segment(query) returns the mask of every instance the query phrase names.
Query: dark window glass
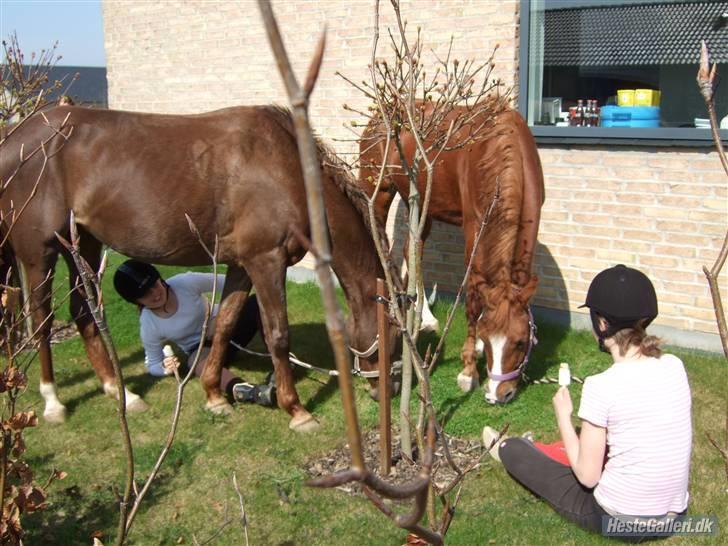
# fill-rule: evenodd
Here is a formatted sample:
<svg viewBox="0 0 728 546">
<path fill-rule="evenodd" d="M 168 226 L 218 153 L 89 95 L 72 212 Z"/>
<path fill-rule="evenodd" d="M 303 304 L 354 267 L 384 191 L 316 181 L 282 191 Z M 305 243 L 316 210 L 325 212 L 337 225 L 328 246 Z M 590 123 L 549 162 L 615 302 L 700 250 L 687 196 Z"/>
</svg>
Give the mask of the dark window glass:
<svg viewBox="0 0 728 546">
<path fill-rule="evenodd" d="M 523 4 L 528 11 L 527 16 L 527 53 L 522 51 L 522 76 L 526 77 L 521 90 L 522 108 L 531 126 L 564 127 L 575 125 L 603 128 L 703 128 L 708 120 L 705 105 L 695 82 L 699 61 L 701 40 L 706 40 L 712 61 L 718 64 L 719 81 L 715 94 L 716 113 L 724 128 L 728 126 L 728 1 L 689 1 L 591 0 L 587 1 L 533 0 Z M 709 131 L 689 131 L 694 136 Z M 599 131 L 601 135 L 609 136 L 609 132 Z"/>
</svg>

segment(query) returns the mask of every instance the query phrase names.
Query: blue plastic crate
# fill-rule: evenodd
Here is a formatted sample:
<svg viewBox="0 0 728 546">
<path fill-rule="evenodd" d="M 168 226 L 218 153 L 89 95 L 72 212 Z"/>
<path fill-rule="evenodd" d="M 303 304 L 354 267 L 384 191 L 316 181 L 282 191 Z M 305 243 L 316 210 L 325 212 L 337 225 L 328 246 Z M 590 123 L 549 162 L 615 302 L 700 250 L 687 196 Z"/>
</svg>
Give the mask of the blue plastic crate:
<svg viewBox="0 0 728 546">
<path fill-rule="evenodd" d="M 602 107 L 600 113 L 600 126 L 607 127 L 630 127 L 634 128 L 643 127 L 659 127 L 660 119 L 660 107 L 639 106 L 633 107 L 611 106 Z"/>
</svg>

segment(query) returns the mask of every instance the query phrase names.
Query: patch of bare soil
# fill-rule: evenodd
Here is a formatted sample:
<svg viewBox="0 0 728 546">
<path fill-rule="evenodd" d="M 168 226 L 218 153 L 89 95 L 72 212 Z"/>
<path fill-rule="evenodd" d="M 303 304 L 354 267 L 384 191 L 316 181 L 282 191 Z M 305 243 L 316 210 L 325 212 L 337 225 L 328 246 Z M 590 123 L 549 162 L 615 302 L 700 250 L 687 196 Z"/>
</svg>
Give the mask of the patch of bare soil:
<svg viewBox="0 0 728 546">
<path fill-rule="evenodd" d="M 351 459 L 348 445 L 344 445 L 322 456 L 304 463 L 303 468 L 311 478 L 323 477 L 349 468 Z M 486 458 L 483 457 L 486 452 L 479 440 L 470 440 L 447 436 L 449 457 L 462 472 Z M 393 430 L 392 465 L 389 475 L 383 478 L 396 485 L 406 483 L 418 476 L 419 465 L 402 454 L 397 432 Z M 438 440 L 434 454 L 433 469 L 434 483 L 439 490 L 445 487 L 458 475 L 448 462 L 442 442 Z M 381 477 L 379 469 L 380 463 L 379 430 L 372 430 L 363 433 L 362 441 L 365 460 L 367 467 Z M 352 482 L 336 488 L 353 495 L 361 494 L 361 488 L 358 483 Z M 413 454 L 417 459 L 417 453 Z"/>
</svg>

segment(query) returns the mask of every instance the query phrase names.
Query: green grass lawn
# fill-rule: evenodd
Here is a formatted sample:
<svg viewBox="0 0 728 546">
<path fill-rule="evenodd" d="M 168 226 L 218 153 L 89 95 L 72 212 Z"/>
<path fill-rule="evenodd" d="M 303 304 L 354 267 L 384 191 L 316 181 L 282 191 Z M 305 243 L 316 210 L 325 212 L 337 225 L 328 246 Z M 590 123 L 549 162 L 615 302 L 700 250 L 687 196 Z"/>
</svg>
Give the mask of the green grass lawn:
<svg viewBox="0 0 728 546">
<path fill-rule="evenodd" d="M 305 436 L 288 431 L 288 416 L 281 411 L 255 406 L 238 407 L 232 417 L 215 417 L 203 411 L 204 397 L 197 379 L 188 386 L 175 445 L 132 528 L 130 545 L 188 544 L 209 539 L 228 518 L 238 517 L 238 499 L 230 478 L 235 472 L 248 510 L 251 545 L 402 545 L 406 536 L 365 499 L 334 490 L 317 490 L 306 487 L 302 463 L 345 443 L 344 421 L 337 384 L 319 375 L 297 372 L 297 387 L 303 403 L 321 420 L 321 431 Z M 48 508 L 24 519 L 28 544 L 91 544 L 93 532 L 102 532 L 104 544 L 113 544 L 118 517 L 114 491 L 123 488 L 125 466 L 115 402 L 104 396 L 77 337 L 53 347 L 60 396 L 70 412 L 66 423 L 57 427 L 43 424 L 26 432 L 27 460 L 41 483 L 54 468 L 68 472 L 67 478 L 51 486 Z M 500 466 L 488 460 L 468 480 L 446 543 L 456 545 L 505 544 L 607 544 L 607 540 L 574 528 L 510 479 Z M 450 434 L 476 439 L 485 423 L 497 428 L 509 422 L 512 434 L 532 430 L 538 438 L 548 442 L 558 438 L 551 402 L 555 385 L 532 385 L 524 388 L 514 402 L 504 407 L 485 404 L 482 389 L 465 395 L 455 386 L 460 367 L 459 354 L 466 328 L 462 311 L 458 312 L 442 362 L 433 375 L 433 398 Z M 673 350 L 685 361 L 693 393 L 694 440 L 690 490 L 692 514 L 716 514 L 723 525 L 728 524 L 727 486 L 722 460 L 704 436 L 707 431 L 723 441 L 726 404 L 726 362 L 719 356 Z M 129 387 L 144 398 L 151 408 L 147 413 L 129 416 L 138 480 L 148 476 L 168 431 L 175 400 L 174 379 L 155 380 L 145 373 L 135 308 L 118 299 L 111 286 L 112 266 L 104 282 L 108 317 Z M 574 375 L 585 376 L 605 369 L 609 358 L 597 350 L 589 333 L 566 331 L 540 324 L 539 343 L 530 359 L 529 376 L 555 375 L 560 361 L 570 362 Z M 322 367 L 333 367 L 318 290 L 314 285 L 288 284 L 288 298 L 291 326 L 291 349 L 301 358 Z M 362 427 L 376 427 L 378 407 L 366 394 L 366 382 L 357 378 L 355 385 Z M 248 380 L 261 381 L 271 365 L 268 360 L 242 356 L 234 364 Z M 37 392 L 38 364 L 31 366 L 30 387 L 21 404 L 42 413 L 42 402 Z M 212 544 L 244 544 L 242 530 L 237 521 L 224 529 Z M 437 303 L 435 313 L 444 324 L 447 303 Z M 686 544 L 709 539 L 671 538 L 670 544 Z M 571 391 L 577 405 L 581 387 L 575 384 Z M 166 276 L 176 270 L 163 267 Z"/>
</svg>

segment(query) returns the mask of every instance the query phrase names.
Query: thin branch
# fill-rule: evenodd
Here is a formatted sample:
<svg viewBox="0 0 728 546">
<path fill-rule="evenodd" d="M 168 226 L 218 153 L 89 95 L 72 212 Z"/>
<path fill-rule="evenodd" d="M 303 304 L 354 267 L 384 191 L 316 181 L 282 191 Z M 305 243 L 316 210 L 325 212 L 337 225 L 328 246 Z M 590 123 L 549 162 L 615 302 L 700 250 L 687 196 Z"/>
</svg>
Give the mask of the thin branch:
<svg viewBox="0 0 728 546">
<path fill-rule="evenodd" d="M 245 544 L 249 546 L 248 527 L 248 521 L 244 503 L 244 499 L 237 482 L 236 474 L 234 472 L 232 478 L 234 487 L 239 499 L 240 510 L 241 514 L 240 522 L 244 532 Z"/>
<path fill-rule="evenodd" d="M 217 293 L 217 277 L 219 242 L 217 235 L 215 237 L 214 248 L 212 253 L 203 240 L 196 226 L 189 216 L 185 215 L 191 231 L 197 238 L 200 245 L 205 251 L 212 262 L 213 274 L 213 282 L 211 298 L 206 304 L 205 316 L 197 350 L 184 378 L 180 378 L 178 370 L 174 369 L 174 374 L 177 381 L 177 388 L 175 405 L 169 430 L 165 442 L 156 462 L 142 488 L 136 496 L 127 520 L 125 533 L 128 534 L 142 501 L 156 478 L 174 442 L 181 412 L 185 388 L 193 375 L 201 357 L 212 314 L 212 306 L 211 301 L 215 301 Z"/>
<path fill-rule="evenodd" d="M 115 373 L 118 397 L 119 420 L 126 458 L 127 468 L 124 492 L 120 505 L 120 514 L 117 541 L 117 545 L 121 546 L 125 540 L 126 534 L 127 512 L 132 493 L 134 480 L 134 463 L 133 450 L 126 415 L 126 395 L 123 375 L 117 354 L 104 316 L 103 309 L 98 303 L 98 296 L 101 292 L 101 287 L 98 279 L 80 253 L 79 246 L 79 237 L 73 211 L 70 212 L 70 228 L 71 244 L 57 233 L 56 236 L 61 243 L 71 254 L 76 265 L 86 293 L 85 298 L 97 327 L 103 344 L 110 359 Z"/>
<path fill-rule="evenodd" d="M 352 466 L 364 470 L 365 466 L 351 373 L 350 356 L 345 339 L 345 331 L 342 313 L 337 301 L 334 284 L 330 269 L 331 253 L 325 216 L 320 164 L 317 147 L 311 131 L 308 119 L 308 98 L 315 82 L 307 82 L 305 93 L 299 86 L 290 64 L 269 0 L 259 0 L 258 4 L 263 18 L 270 45 L 275 57 L 292 108 L 304 178 L 309 218 L 313 243 L 319 254 L 316 260 L 316 268 L 325 309 L 327 330 L 334 353 L 336 366 L 339 373 L 338 379 L 347 426 L 347 435 L 352 456 Z M 321 64 L 324 37 L 322 36 L 312 65 Z M 312 66 L 308 74 L 318 74 L 319 69 Z"/>
<path fill-rule="evenodd" d="M 454 302 L 450 309 L 443 332 L 428 367 L 434 368 L 444 345 L 444 342 L 451 326 L 460 298 L 469 278 L 475 259 L 480 240 L 490 220 L 493 211 L 500 197 L 500 179 L 496 177 L 495 192 L 488 209 L 484 217 L 473 245 L 466 270 L 459 288 Z"/>
<path fill-rule="evenodd" d="M 701 41 L 701 57 L 700 66 L 697 76 L 698 85 L 705 102 L 709 115 L 713 140 L 724 170 L 728 176 L 728 164 L 718 129 L 718 124 L 713 101 L 715 79 L 717 74 L 717 65 L 713 65 L 712 69 L 709 69 L 709 54 L 705 41 Z M 718 282 L 718 278 L 728 256 L 728 231 L 726 231 L 720 251 L 711 269 L 703 267 L 703 271 L 707 279 L 709 286 L 724 356 L 728 359 L 728 328 Z"/>
</svg>

